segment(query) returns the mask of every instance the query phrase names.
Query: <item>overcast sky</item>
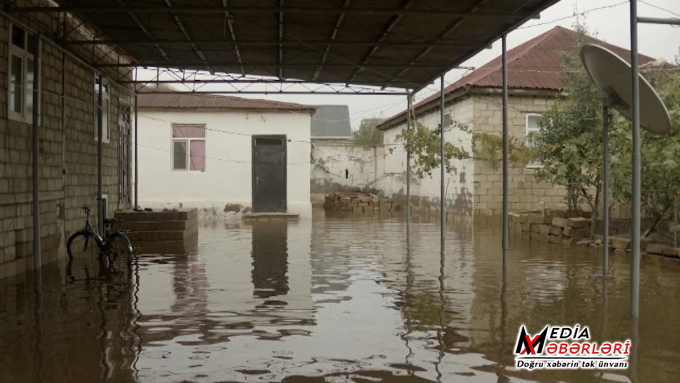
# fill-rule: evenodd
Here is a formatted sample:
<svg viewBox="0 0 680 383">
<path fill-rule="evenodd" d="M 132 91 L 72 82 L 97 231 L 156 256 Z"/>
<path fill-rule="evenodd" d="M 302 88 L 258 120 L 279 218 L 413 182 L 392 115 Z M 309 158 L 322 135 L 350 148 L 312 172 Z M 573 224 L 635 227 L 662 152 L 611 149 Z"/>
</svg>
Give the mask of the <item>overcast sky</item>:
<svg viewBox="0 0 680 383">
<path fill-rule="evenodd" d="M 508 45 L 510 49 L 558 25 L 571 28 L 576 20 L 575 13 L 586 13 L 578 18 L 600 39 L 615 45 L 630 49 L 629 16 L 629 4 L 627 0 L 563 0 L 542 13 L 540 20 L 531 20 L 519 29 L 508 34 Z M 361 119 L 371 117 L 389 117 L 406 108 L 406 101 L 404 96 L 357 96 L 285 95 L 245 95 L 245 97 L 259 98 L 318 105 L 335 104 L 349 105 L 352 129 L 358 128 Z M 655 58 L 662 58 L 668 61 L 674 61 L 679 52 L 680 42 L 680 28 L 664 25 L 639 24 L 639 52 Z M 640 0 L 638 12 L 640 16 L 668 18 L 680 18 L 680 0 Z M 500 39 L 491 49 L 485 50 L 461 66 L 479 67 L 501 54 Z M 431 85 L 416 96 L 416 101 L 421 100 L 439 89 L 439 83 Z M 446 75 L 446 81 L 451 83 L 467 72 L 460 70 L 453 70 Z M 220 88 L 211 86 L 211 90 Z"/>
</svg>

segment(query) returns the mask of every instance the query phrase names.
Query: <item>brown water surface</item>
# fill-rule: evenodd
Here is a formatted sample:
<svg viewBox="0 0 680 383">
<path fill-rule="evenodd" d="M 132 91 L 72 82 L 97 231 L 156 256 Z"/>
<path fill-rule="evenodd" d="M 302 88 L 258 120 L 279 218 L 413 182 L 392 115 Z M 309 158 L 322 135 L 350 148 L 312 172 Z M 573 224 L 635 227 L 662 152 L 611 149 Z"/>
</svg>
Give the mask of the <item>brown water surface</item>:
<svg viewBox="0 0 680 383">
<path fill-rule="evenodd" d="M 601 269 L 599 250 L 512 240 L 507 273 L 503 278 L 499 229 L 455 223 L 448 226 L 445 256 L 440 253 L 437 223 L 412 223 L 409 244 L 403 219 L 330 219 L 316 212 L 313 221 L 229 225 L 213 222 L 202 226 L 197 244 L 178 249 L 171 247 L 138 250 L 139 262 L 128 270 L 111 271 L 86 256 L 68 266 L 66 260 L 44 267 L 37 283 L 31 273 L 0 281 L 0 382 L 222 382 L 226 381 L 349 382 L 638 382 L 675 382 L 680 376 L 680 260 L 643 256 L 641 278 L 641 320 L 636 324 L 628 319 L 629 255 L 612 253 L 610 269 L 614 277 L 607 282 L 595 277 Z M 514 368 L 513 350 L 521 323 L 535 334 L 546 325 L 574 325 L 589 326 L 593 342 L 634 340 L 629 370 L 520 371 Z"/>
</svg>

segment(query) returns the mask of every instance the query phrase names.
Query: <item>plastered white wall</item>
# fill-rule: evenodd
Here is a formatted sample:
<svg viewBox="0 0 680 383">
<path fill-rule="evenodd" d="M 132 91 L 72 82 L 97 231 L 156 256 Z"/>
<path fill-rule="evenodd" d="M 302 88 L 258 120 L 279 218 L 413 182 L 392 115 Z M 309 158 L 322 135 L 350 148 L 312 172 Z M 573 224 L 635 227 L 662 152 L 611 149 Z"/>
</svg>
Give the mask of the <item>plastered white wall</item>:
<svg viewBox="0 0 680 383">
<path fill-rule="evenodd" d="M 380 169 L 378 187 L 388 195 L 406 195 L 406 153 L 402 144 L 398 142 L 396 138 L 406 126 L 405 122 L 384 132 L 384 168 Z M 452 169 L 445 176 L 446 201 L 448 206 L 447 211 L 462 215 L 472 215 L 472 197 L 474 193 L 473 179 L 474 167 L 472 160 L 451 160 Z M 411 196 L 422 198 L 413 200 L 415 204 L 439 203 L 440 195 L 440 171 L 438 167 L 432 171 L 432 175 L 419 179 L 414 174 L 411 183 Z M 445 113 L 451 113 L 451 118 L 456 121 L 471 126 L 473 117 L 473 99 L 467 98 L 445 105 Z M 454 126 L 445 131 L 445 140 L 463 147 L 468 153 L 472 151 L 470 134 L 462 131 Z M 436 110 L 416 117 L 418 122 L 432 129 L 436 128 L 440 121 L 440 110 Z"/>
<path fill-rule="evenodd" d="M 238 204 L 248 207 L 252 207 L 252 135 L 287 135 L 287 191 L 288 211 L 306 217 L 311 216 L 310 190 L 310 113 L 261 113 L 210 111 L 139 111 L 139 198 L 141 207 L 169 207 L 181 204 L 185 207 L 197 207 L 202 215 L 211 215 L 216 217 L 234 215 L 223 211 L 226 204 Z M 186 171 L 174 171 L 172 165 L 172 123 L 206 124 L 206 172 Z"/>
<path fill-rule="evenodd" d="M 382 148 L 358 146 L 351 141 L 327 140 L 315 140 L 312 149 L 311 189 L 313 193 L 326 193 L 351 189 L 372 189 L 376 187 L 376 153 L 382 152 Z"/>
</svg>

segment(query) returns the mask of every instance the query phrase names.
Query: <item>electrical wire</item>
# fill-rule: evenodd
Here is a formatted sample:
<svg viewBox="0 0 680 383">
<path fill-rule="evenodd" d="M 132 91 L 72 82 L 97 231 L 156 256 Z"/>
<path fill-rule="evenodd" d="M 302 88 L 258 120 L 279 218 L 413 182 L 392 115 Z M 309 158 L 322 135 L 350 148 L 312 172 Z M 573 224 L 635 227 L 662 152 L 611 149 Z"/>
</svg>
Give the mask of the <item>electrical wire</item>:
<svg viewBox="0 0 680 383">
<path fill-rule="evenodd" d="M 583 16 L 590 13 L 602 10 L 614 8 L 629 3 L 629 1 L 623 1 L 618 3 L 599 7 L 587 10 L 582 12 L 574 13 L 572 15 L 559 18 L 550 21 L 529 25 L 516 28 L 519 30 L 533 28 L 537 27 L 556 23 L 565 20 L 577 17 Z"/>
<path fill-rule="evenodd" d="M 642 0 L 637 0 L 641 3 L 657 9 L 660 10 L 664 11 L 673 15 L 680 17 L 680 14 L 670 10 L 669 9 L 658 6 Z"/>
</svg>

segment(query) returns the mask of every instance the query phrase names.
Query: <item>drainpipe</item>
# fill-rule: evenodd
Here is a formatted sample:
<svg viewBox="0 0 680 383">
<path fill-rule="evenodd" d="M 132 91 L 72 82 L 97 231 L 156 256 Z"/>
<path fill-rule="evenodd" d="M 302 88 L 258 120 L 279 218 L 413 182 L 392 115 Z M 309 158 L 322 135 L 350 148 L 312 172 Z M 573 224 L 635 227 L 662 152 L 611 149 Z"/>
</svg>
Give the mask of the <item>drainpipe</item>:
<svg viewBox="0 0 680 383">
<path fill-rule="evenodd" d="M 407 147 L 406 180 L 406 209 L 407 231 L 407 235 L 410 229 L 411 211 L 411 195 L 410 190 L 411 168 L 411 154 L 409 149 Z M 410 92 L 407 98 L 407 139 L 411 140 L 410 139 L 411 125 L 412 95 Z M 408 143 L 410 146 L 410 141 Z"/>
<path fill-rule="evenodd" d="M 503 88 L 502 111 L 503 160 L 502 167 L 503 171 L 502 186 L 502 245 L 503 267 L 504 273 L 506 269 L 507 253 L 509 246 L 509 155 L 509 149 L 508 110 L 508 95 L 507 60 L 507 35 L 502 35 L 502 82 Z"/>
<path fill-rule="evenodd" d="M 32 165 L 33 209 L 33 242 L 34 270 L 38 271 L 41 266 L 41 250 L 40 241 L 41 237 L 40 230 L 40 211 L 39 188 L 38 178 L 39 166 L 38 167 L 39 155 L 38 124 L 39 116 L 39 99 L 40 61 L 40 35 L 35 35 L 36 42 L 33 54 L 34 58 L 33 63 L 33 68 L 34 78 L 32 108 L 33 106 L 32 137 L 33 161 Z"/>
<path fill-rule="evenodd" d="M 104 232 L 103 215 L 102 192 L 102 179 L 103 175 L 102 172 L 103 168 L 102 159 L 102 150 L 103 118 L 103 111 L 102 98 L 104 77 L 101 73 L 99 76 L 99 83 L 98 88 L 99 92 L 98 97 L 98 108 L 97 112 L 98 126 L 97 155 L 97 195 L 98 215 L 97 219 L 98 225 L 98 229 L 103 236 Z"/>
<path fill-rule="evenodd" d="M 135 143 L 134 148 L 134 167 L 135 165 L 134 174 L 134 208 L 137 209 L 139 208 L 138 190 L 138 144 L 138 96 L 136 92 L 134 97 L 135 107 L 135 116 L 134 114 L 135 122 L 134 139 Z"/>
<path fill-rule="evenodd" d="M 443 74 L 441 77 L 440 104 L 440 125 L 441 129 L 440 136 L 440 199 L 440 229 L 441 251 L 443 256 L 445 246 L 445 227 L 446 223 L 445 200 L 445 164 L 444 141 L 444 117 L 445 113 L 444 109 L 445 103 L 445 78 Z"/>
</svg>

